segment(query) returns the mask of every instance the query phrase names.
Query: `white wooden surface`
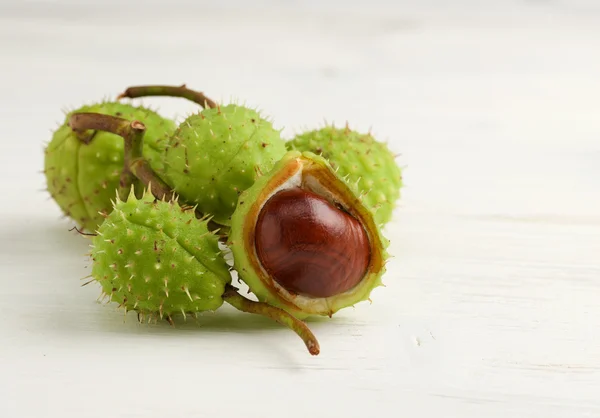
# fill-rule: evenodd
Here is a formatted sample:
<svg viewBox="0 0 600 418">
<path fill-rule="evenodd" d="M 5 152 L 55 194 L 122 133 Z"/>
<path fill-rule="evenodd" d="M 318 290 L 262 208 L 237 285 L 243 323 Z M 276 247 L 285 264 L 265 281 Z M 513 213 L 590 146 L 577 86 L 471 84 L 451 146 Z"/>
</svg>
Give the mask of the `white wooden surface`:
<svg viewBox="0 0 600 418">
<path fill-rule="evenodd" d="M 328 2 L 235 2 L 223 7 L 210 2 L 127 3 L 116 8 L 114 0 L 102 6 L 73 1 L 0 3 L 0 96 L 2 200 L 0 211 L 0 417 L 399 417 L 600 417 L 600 24 L 600 3 L 593 1 L 408 1 Z M 87 241 L 67 231 L 72 224 L 59 220 L 59 209 L 43 194 L 42 146 L 62 116 L 60 109 L 115 95 L 130 84 L 185 82 L 220 100 L 239 99 L 266 110 L 288 136 L 304 128 L 319 126 L 325 118 L 373 131 L 401 155 L 407 185 L 394 221 L 386 229 L 396 255 L 385 278 L 388 287 L 373 293 L 373 301 L 311 324 L 323 347 L 320 357 L 310 358 L 296 336 L 268 321 L 227 309 L 174 329 L 166 325 L 142 326 L 113 309 L 95 303 L 98 287 L 80 287 L 79 278 L 87 275 Z M 144 100 L 167 115 L 182 117 L 196 108 L 180 99 Z"/>
</svg>

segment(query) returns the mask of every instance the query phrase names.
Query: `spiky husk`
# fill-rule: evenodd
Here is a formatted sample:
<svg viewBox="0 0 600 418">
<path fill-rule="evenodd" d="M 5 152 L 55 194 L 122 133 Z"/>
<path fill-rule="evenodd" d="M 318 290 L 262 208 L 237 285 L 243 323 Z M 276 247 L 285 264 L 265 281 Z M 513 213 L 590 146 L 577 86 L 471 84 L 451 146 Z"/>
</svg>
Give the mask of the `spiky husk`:
<svg viewBox="0 0 600 418">
<path fill-rule="evenodd" d="M 300 319 L 313 315 L 332 315 L 339 310 L 368 299 L 373 289 L 382 285 L 381 278 L 385 271 L 385 263 L 388 257 L 386 249 L 389 244 L 377 226 L 371 212 L 353 192 L 351 188 L 337 176 L 332 168 L 325 159 L 310 152 L 301 153 L 297 151 L 290 151 L 277 163 L 271 171 L 260 178 L 241 195 L 235 212 L 232 217 L 232 224 L 228 244 L 234 256 L 234 267 L 240 277 L 249 287 L 259 300 L 283 309 Z M 368 235 L 371 246 L 371 259 L 367 274 L 357 286 L 342 294 L 326 298 L 312 298 L 305 296 L 292 294 L 276 284 L 262 267 L 255 252 L 255 229 L 257 218 L 264 203 L 275 193 L 285 187 L 290 187 L 288 181 L 295 177 L 301 169 L 315 174 L 326 192 L 343 200 L 333 199 L 360 221 Z"/>
<path fill-rule="evenodd" d="M 288 150 L 309 151 L 322 156 L 326 158 L 339 175 L 349 183 L 356 186 L 356 191 L 364 196 L 363 201 L 366 206 L 373 211 L 376 222 L 380 225 L 386 224 L 390 220 L 402 186 L 401 168 L 396 164 L 394 156 L 385 143 L 379 142 L 370 134 L 359 133 L 348 128 L 336 128 L 332 126 L 328 126 L 321 129 L 306 132 L 299 135 L 287 143 Z"/>
<path fill-rule="evenodd" d="M 149 161 L 153 169 L 159 173 L 163 171 L 162 160 L 168 137 L 175 129 L 175 123 L 146 108 L 116 102 L 105 102 L 99 104 L 84 106 L 66 115 L 65 121 L 55 132 L 45 151 L 45 174 L 48 190 L 65 215 L 75 220 L 80 227 L 89 231 L 95 231 L 104 219 L 99 212 L 107 214 L 112 210 L 111 200 L 115 195 L 115 191 L 119 186 L 119 179 L 123 166 L 123 155 L 124 143 L 123 138 L 111 133 L 99 131 L 88 131 L 78 135 L 67 125 L 71 113 L 91 112 L 121 117 L 130 120 L 138 120 L 144 123 L 147 129 L 144 138 L 144 155 Z M 83 144 L 77 135 L 94 136 L 89 144 Z M 144 188 L 136 181 L 136 191 L 141 192 Z"/>
<path fill-rule="evenodd" d="M 92 277 L 101 285 L 104 295 L 127 310 L 134 310 L 143 316 L 154 316 L 170 318 L 178 314 L 183 315 L 215 310 L 222 305 L 225 287 L 231 280 L 229 268 L 219 249 L 217 236 L 207 228 L 208 219 L 196 219 L 193 208 L 182 208 L 177 202 L 157 201 L 148 190 L 139 200 L 132 192 L 126 202 L 117 200 L 111 213 L 98 229 L 98 234 L 93 240 L 91 255 L 93 260 Z"/>
<path fill-rule="evenodd" d="M 215 222 L 224 225 L 231 225 L 230 217 L 235 209 L 240 194 L 254 183 L 259 174 L 268 172 L 285 153 L 285 144 L 277 130 L 256 111 L 243 106 L 231 104 L 226 106 L 206 109 L 186 119 L 179 127 L 170 141 L 165 160 L 165 172 L 166 180 L 180 196 L 182 200 L 197 205 L 201 212 L 212 215 Z"/>
</svg>

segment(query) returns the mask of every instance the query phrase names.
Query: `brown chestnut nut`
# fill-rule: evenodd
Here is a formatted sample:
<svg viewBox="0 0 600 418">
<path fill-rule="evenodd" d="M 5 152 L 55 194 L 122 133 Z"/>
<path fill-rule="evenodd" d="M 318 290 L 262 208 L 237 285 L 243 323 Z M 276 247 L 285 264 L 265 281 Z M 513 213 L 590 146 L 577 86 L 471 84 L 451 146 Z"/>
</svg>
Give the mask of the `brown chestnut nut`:
<svg viewBox="0 0 600 418">
<path fill-rule="evenodd" d="M 266 203 L 260 212 L 256 227 L 256 249 L 263 266 L 273 279 L 290 292 L 316 297 L 329 297 L 347 291 L 359 283 L 366 271 L 370 257 L 368 237 L 358 220 L 315 193 L 299 188 L 295 188 L 277 192 Z"/>
</svg>

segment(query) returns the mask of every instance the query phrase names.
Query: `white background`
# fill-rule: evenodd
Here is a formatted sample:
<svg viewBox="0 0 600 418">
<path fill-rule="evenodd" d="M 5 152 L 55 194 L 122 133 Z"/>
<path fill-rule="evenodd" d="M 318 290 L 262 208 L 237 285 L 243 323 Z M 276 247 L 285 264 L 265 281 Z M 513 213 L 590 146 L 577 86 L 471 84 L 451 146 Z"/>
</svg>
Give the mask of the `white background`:
<svg viewBox="0 0 600 418">
<path fill-rule="evenodd" d="M 422 417 L 599 417 L 600 411 L 600 3 L 593 1 L 334 1 L 319 6 L 319 1 L 199 2 L 103 2 L 95 5 L 74 1 L 0 2 L 0 121 L 2 127 L 0 229 L 0 417 Z M 133 83 L 185 83 L 223 102 L 235 99 L 259 107 L 272 116 L 287 138 L 303 129 L 322 126 L 324 119 L 372 131 L 400 155 L 407 184 L 394 219 L 386 229 L 395 256 L 384 279 L 387 286 L 372 293 L 373 304 L 363 303 L 330 319 L 310 323 L 322 346 L 321 356 L 311 358 L 296 335 L 266 320 L 225 308 L 189 324 L 143 326 L 114 308 L 97 304 L 98 286 L 80 287 L 80 278 L 88 275 L 87 240 L 73 233 L 43 189 L 43 146 L 62 117 L 61 110 L 115 95 Z M 197 108 L 184 100 L 161 98 L 143 101 L 159 108 L 163 115 L 182 118 Z"/>
</svg>

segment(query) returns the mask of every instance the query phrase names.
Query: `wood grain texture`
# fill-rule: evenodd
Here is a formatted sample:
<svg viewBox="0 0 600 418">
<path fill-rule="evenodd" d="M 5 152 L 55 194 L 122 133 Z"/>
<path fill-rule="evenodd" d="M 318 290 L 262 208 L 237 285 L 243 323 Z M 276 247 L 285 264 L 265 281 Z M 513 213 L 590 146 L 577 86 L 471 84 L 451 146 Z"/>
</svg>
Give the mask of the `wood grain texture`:
<svg viewBox="0 0 600 418">
<path fill-rule="evenodd" d="M 283 4 L 234 2 L 227 6 L 174 0 L 163 6 L 142 7 L 131 1 L 115 10 L 99 4 L 65 1 L 0 3 L 0 47 L 3 59 L 0 92 L 2 202 L 0 225 L 0 417 L 111 417 L 320 416 L 545 417 L 600 417 L 600 77 L 600 9 L 596 1 L 412 2 L 330 2 L 318 9 L 316 1 Z M 74 108 L 95 98 L 114 97 L 129 85 L 149 83 L 180 84 L 184 82 L 218 100 L 238 99 L 266 110 L 287 137 L 303 129 L 322 125 L 323 118 L 367 130 L 389 143 L 406 169 L 402 202 L 386 232 L 395 257 L 384 280 L 387 286 L 373 292 L 373 304 L 363 303 L 331 319 L 310 323 L 321 343 L 322 355 L 312 359 L 293 334 L 271 322 L 227 309 L 172 328 L 165 324 L 141 326 L 112 307 L 94 303 L 100 289 L 92 284 L 81 288 L 79 278 L 87 276 L 87 240 L 67 231 L 72 223 L 59 220 L 59 211 L 40 189 L 44 187 L 42 145 L 61 116 L 60 107 Z M 166 115 L 182 118 L 198 107 L 181 99 L 143 99 Z"/>
</svg>

